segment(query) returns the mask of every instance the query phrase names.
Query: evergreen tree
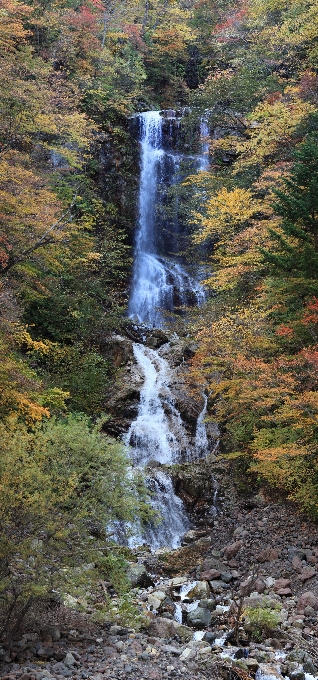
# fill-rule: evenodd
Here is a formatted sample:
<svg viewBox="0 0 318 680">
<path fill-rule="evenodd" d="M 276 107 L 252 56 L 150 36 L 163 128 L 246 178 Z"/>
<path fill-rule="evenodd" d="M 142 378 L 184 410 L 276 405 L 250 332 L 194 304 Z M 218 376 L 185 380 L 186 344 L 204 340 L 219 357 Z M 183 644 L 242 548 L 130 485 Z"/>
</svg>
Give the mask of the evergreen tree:
<svg viewBox="0 0 318 680">
<path fill-rule="evenodd" d="M 281 232 L 269 228 L 270 236 L 278 243 L 276 252 L 262 250 L 263 257 L 277 269 L 289 272 L 299 271 L 311 278 L 317 278 L 318 274 L 318 143 L 318 137 L 313 135 L 307 137 L 295 154 L 296 161 L 293 166 L 289 177 L 284 179 L 285 191 L 275 190 L 277 199 L 274 205 L 276 213 L 282 217 Z"/>
</svg>

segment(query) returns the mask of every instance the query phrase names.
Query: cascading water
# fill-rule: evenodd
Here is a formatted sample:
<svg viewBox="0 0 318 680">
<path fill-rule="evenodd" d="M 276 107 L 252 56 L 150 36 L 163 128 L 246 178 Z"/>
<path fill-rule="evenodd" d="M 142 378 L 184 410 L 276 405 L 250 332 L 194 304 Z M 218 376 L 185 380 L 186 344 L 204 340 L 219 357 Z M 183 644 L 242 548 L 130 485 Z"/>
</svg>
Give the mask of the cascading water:
<svg viewBox="0 0 318 680">
<path fill-rule="evenodd" d="M 202 154 L 199 167 L 198 169 L 201 171 L 205 171 L 209 168 L 209 129 L 207 121 L 202 117 L 200 125 L 200 131 L 202 147 Z"/>
<path fill-rule="evenodd" d="M 139 200 L 139 221 L 136 239 L 133 277 L 128 312 L 130 317 L 153 326 L 160 327 L 163 321 L 162 310 L 173 311 L 174 307 L 174 295 L 177 290 L 182 303 L 186 305 L 187 299 L 186 292 L 190 292 L 196 305 L 201 305 L 204 299 L 204 290 L 194 278 L 184 269 L 180 263 L 170 261 L 165 255 L 158 252 L 158 242 L 161 237 L 157 234 L 156 201 L 158 193 L 158 186 L 162 181 L 165 173 L 172 175 L 176 172 L 178 157 L 166 153 L 163 148 L 162 127 L 162 117 L 159 112 L 150 111 L 140 115 L 141 170 Z"/>
<path fill-rule="evenodd" d="M 126 436 L 126 443 L 132 447 L 132 457 L 135 465 L 147 465 L 151 460 L 163 464 L 172 464 L 186 459 L 189 440 L 180 415 L 175 406 L 173 397 L 169 388 L 169 363 L 155 351 L 142 345 L 134 344 L 134 355 L 145 376 L 144 385 L 140 395 L 140 404 L 137 418 L 132 424 Z"/>
<path fill-rule="evenodd" d="M 170 369 L 168 362 L 156 351 L 136 342 L 134 346 L 135 359 L 144 376 L 144 384 L 140 394 L 140 402 L 137 418 L 132 423 L 124 441 L 130 448 L 132 461 L 135 466 L 148 466 L 152 461 L 155 465 L 149 478 L 153 506 L 160 514 L 162 519 L 159 525 L 149 525 L 143 533 L 136 530 L 134 538 L 130 539 L 130 545 L 147 542 L 153 550 L 163 546 L 178 547 L 182 536 L 189 527 L 189 521 L 182 502 L 175 494 L 171 480 L 156 464 L 171 464 L 188 461 L 207 455 L 208 443 L 204 422 L 206 411 L 206 400 L 198 421 L 195 442 L 191 442 L 169 387 Z M 140 115 L 141 169 L 139 203 L 139 221 L 136 238 L 134 268 L 128 316 L 151 327 L 163 327 L 163 310 L 173 312 L 175 297 L 185 305 L 190 298 L 197 306 L 203 303 L 205 297 L 203 287 L 186 270 L 180 262 L 171 260 L 158 246 L 163 241 L 158 231 L 158 222 L 156 211 L 159 185 L 167 174 L 171 177 L 177 168 L 176 158 L 163 150 L 162 117 L 159 112 L 148 112 Z M 199 159 L 197 168 L 202 169 L 203 160 Z M 201 123 L 201 133 L 206 132 Z"/>
</svg>

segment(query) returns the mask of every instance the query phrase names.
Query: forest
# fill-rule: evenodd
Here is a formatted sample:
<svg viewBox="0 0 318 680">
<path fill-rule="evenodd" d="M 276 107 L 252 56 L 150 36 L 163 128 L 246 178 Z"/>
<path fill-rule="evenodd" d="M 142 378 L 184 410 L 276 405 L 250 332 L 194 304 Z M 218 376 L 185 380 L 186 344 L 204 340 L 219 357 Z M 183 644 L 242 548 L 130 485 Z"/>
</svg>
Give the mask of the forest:
<svg viewBox="0 0 318 680">
<path fill-rule="evenodd" d="M 125 617 L 139 618 L 129 597 L 125 567 L 126 550 L 107 542 L 107 527 L 114 521 L 152 520 L 149 491 L 140 473 L 131 470 L 128 452 L 122 441 L 108 432 L 108 397 L 121 371 L 111 358 L 111 337 L 129 331 L 127 308 L 133 261 L 139 170 L 138 144 L 131 134 L 131 118 L 149 110 L 185 110 L 184 135 L 191 147 L 199 121 L 204 117 L 209 127 L 207 167 L 185 177 L 178 189 L 186 232 L 186 257 L 205 265 L 207 298 L 200 310 L 189 310 L 187 332 L 198 345 L 189 370 L 189 382 L 203 386 L 208 402 L 207 420 L 219 423 L 220 450 L 239 483 L 261 486 L 315 521 L 318 517 L 318 190 L 318 8 L 316 0 L 24 0 L 0 0 L 0 364 L 1 379 L 0 406 L 1 455 L 0 464 L 0 638 L 14 637 L 29 609 L 55 592 L 78 592 L 103 578 L 115 585 Z"/>
</svg>

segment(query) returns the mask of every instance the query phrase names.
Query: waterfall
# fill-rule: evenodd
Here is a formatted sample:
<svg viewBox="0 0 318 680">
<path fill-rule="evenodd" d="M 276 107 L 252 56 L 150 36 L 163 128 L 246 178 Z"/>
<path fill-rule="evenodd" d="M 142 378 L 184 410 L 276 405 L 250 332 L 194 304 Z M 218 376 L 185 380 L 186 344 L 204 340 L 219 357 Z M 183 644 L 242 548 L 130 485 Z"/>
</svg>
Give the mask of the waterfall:
<svg viewBox="0 0 318 680">
<path fill-rule="evenodd" d="M 146 467 L 152 464 L 152 473 L 148 473 L 148 484 L 152 494 L 152 505 L 160 513 L 162 520 L 159 525 L 151 524 L 143 531 L 136 529 L 134 537 L 129 540 L 131 546 L 146 542 L 154 550 L 163 546 L 176 547 L 180 545 L 182 535 L 189 529 L 189 521 L 181 499 L 176 496 L 170 477 L 161 470 L 160 465 L 189 461 L 206 455 L 208 451 L 208 442 L 204 423 L 207 399 L 198 419 L 195 441 L 191 441 L 178 410 L 169 385 L 171 370 L 167 361 L 156 351 L 136 342 L 133 348 L 135 359 L 144 377 L 137 417 L 132 423 L 124 441 L 129 447 L 133 465 Z M 141 165 L 138 224 L 136 237 L 133 275 L 128 312 L 130 317 L 151 327 L 160 327 L 164 325 L 163 312 L 174 311 L 176 298 L 183 305 L 192 304 L 201 305 L 205 298 L 204 290 L 198 281 L 188 272 L 180 260 L 170 258 L 161 233 L 160 217 L 157 213 L 159 187 L 167 176 L 173 181 L 180 159 L 164 149 L 162 126 L 162 117 L 159 112 L 150 111 L 139 116 L 140 129 Z M 200 158 L 196 167 L 200 169 L 205 160 Z M 201 137 L 207 129 L 201 124 Z M 178 229 L 178 222 L 173 226 Z"/>
<path fill-rule="evenodd" d="M 164 252 L 159 253 L 159 244 L 162 240 L 156 212 L 156 203 L 158 196 L 158 186 L 163 180 L 165 174 L 172 176 L 177 171 L 178 157 L 166 152 L 163 148 L 162 125 L 162 117 L 159 112 L 151 111 L 139 115 L 140 123 L 141 166 L 139 201 L 139 215 L 134 257 L 134 268 L 128 312 L 130 317 L 152 326 L 160 327 L 163 323 L 162 310 L 173 311 L 175 294 L 178 294 L 181 304 L 187 304 L 188 298 L 194 300 L 195 305 L 201 305 L 205 297 L 203 288 L 185 269 L 180 263 L 171 261 Z"/>
<path fill-rule="evenodd" d="M 202 148 L 202 154 L 199 167 L 198 169 L 201 171 L 206 171 L 209 166 L 209 129 L 207 121 L 202 117 L 200 124 L 200 132 Z"/>
<path fill-rule="evenodd" d="M 131 446 L 131 454 L 135 465 L 147 465 L 151 460 L 164 464 L 173 464 L 182 461 L 186 456 L 186 452 L 189 447 L 189 440 L 180 415 L 175 405 L 169 386 L 169 365 L 167 361 L 159 356 L 158 352 L 139 344 L 135 344 L 133 349 L 135 357 L 145 376 L 145 380 L 140 396 L 140 402 L 137 419 L 133 421 L 125 439 L 126 444 Z"/>
</svg>

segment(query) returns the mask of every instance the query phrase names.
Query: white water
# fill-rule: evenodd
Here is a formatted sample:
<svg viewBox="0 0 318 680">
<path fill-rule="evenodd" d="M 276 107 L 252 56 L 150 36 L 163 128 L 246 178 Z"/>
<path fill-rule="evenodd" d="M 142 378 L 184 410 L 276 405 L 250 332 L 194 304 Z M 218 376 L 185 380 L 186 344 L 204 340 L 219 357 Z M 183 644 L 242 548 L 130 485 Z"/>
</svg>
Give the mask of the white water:
<svg viewBox="0 0 318 680">
<path fill-rule="evenodd" d="M 158 252 L 156 236 L 156 203 L 159 183 L 162 182 L 167 156 L 172 162 L 172 172 L 176 172 L 180 157 L 167 153 L 163 150 L 162 129 L 162 118 L 159 112 L 152 111 L 140 114 L 141 132 L 140 136 L 141 152 L 141 167 L 139 201 L 139 218 L 135 249 L 133 280 L 128 310 L 129 316 L 147 324 L 159 326 L 162 324 L 162 310 L 174 311 L 174 292 L 179 291 L 182 305 L 186 303 L 186 292 L 191 292 L 195 299 L 197 306 L 203 303 L 205 296 L 202 286 L 178 263 L 171 261 Z"/>
<path fill-rule="evenodd" d="M 161 236 L 158 230 L 157 207 L 158 187 L 168 173 L 173 183 L 181 158 L 163 150 L 162 118 L 159 112 L 148 112 L 140 115 L 141 170 L 139 200 L 139 216 L 136 240 L 132 286 L 128 312 L 130 317 L 148 325 L 159 327 L 163 326 L 164 312 L 173 312 L 176 298 L 179 304 L 186 305 L 190 299 L 197 305 L 201 305 L 205 298 L 204 290 L 198 281 L 193 278 L 179 262 L 173 260 L 160 250 Z M 134 466 L 146 466 L 153 461 L 157 464 L 172 464 L 206 456 L 208 452 L 208 442 L 204 421 L 206 414 L 206 400 L 198 419 L 195 443 L 191 442 L 171 392 L 169 384 L 171 377 L 169 364 L 158 352 L 139 344 L 134 344 L 134 356 L 144 376 L 144 384 L 141 392 L 137 419 L 132 423 L 124 441 L 129 447 Z M 148 543 L 153 551 L 163 546 L 176 548 L 180 545 L 182 536 L 189 528 L 189 521 L 182 502 L 176 495 L 170 477 L 155 465 L 149 475 L 149 487 L 152 493 L 152 504 L 163 519 L 159 525 L 149 525 L 143 532 L 136 527 L 135 537 L 130 540 L 130 545 Z M 206 142 L 203 142 L 204 158 L 199 161 L 198 170 L 206 166 Z M 201 122 L 201 135 L 207 137 L 206 123 Z M 178 233 L 178 222 L 174 226 L 174 233 Z"/>
<path fill-rule="evenodd" d="M 164 464 L 171 464 L 176 463 L 186 456 L 187 449 L 190 445 L 187 434 L 180 415 L 176 408 L 169 386 L 169 374 L 170 368 L 168 362 L 155 351 L 140 344 L 135 344 L 133 348 L 135 357 L 145 376 L 145 380 L 140 396 L 140 402 L 137 419 L 133 421 L 124 442 L 132 447 L 132 457 L 135 465 L 147 465 L 151 460 Z"/>
<path fill-rule="evenodd" d="M 202 148 L 202 154 L 199 167 L 199 171 L 206 171 L 209 166 L 209 129 L 207 121 L 202 117 L 200 125 L 200 129 Z"/>
</svg>

